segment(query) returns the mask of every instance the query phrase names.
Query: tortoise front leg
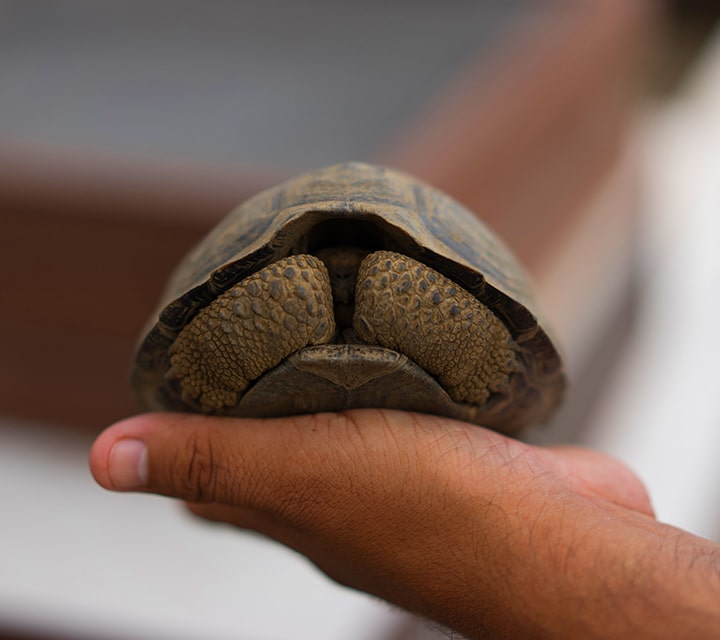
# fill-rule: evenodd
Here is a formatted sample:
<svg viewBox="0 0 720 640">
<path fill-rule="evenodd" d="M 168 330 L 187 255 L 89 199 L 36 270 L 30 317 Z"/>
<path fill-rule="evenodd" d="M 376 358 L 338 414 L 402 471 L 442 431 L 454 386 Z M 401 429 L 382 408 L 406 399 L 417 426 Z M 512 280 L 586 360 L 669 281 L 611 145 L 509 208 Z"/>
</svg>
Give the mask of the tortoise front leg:
<svg viewBox="0 0 720 640">
<path fill-rule="evenodd" d="M 512 337 L 503 323 L 471 294 L 433 269 L 405 255 L 379 250 L 365 258 L 359 268 L 355 301 L 354 329 L 362 341 L 396 350 L 406 355 L 437 379 L 454 401 L 479 405 L 485 403 L 493 393 L 510 393 L 510 375 L 520 369 Z"/>
<path fill-rule="evenodd" d="M 248 277 L 217 298 L 200 312 L 180 333 L 170 349 L 170 367 L 166 374 L 166 379 L 178 381 L 183 401 L 191 405 L 196 404 L 205 412 L 217 412 L 236 405 L 249 383 L 302 347 L 332 342 L 335 334 L 331 288 L 327 270 L 322 261 L 310 255 L 294 255 L 281 260 Z"/>
</svg>

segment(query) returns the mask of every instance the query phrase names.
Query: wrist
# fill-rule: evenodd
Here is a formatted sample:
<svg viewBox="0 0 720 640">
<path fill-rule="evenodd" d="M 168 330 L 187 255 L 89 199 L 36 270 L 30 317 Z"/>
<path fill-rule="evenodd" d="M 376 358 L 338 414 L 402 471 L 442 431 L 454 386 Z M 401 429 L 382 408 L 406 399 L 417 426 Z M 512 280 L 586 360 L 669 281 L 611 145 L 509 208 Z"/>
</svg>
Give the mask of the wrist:
<svg viewBox="0 0 720 640">
<path fill-rule="evenodd" d="M 636 638 L 720 637 L 720 560 L 716 545 L 599 498 L 584 496 L 564 487 L 556 478 L 541 475 L 524 483 L 498 478 L 494 496 L 487 485 L 472 497 L 466 485 L 449 492 L 443 514 L 452 516 L 449 522 L 463 523 L 462 533 L 449 529 L 447 539 L 456 543 L 441 556 L 428 554 L 434 565 L 420 564 L 418 570 L 423 579 L 411 581 L 410 588 L 393 590 L 404 595 L 399 604 L 473 638 L 495 637 L 600 638 Z M 421 592 L 411 589 L 418 584 L 426 585 Z"/>
<path fill-rule="evenodd" d="M 496 611 L 504 615 L 499 632 L 512 637 L 533 637 L 636 638 L 720 637 L 720 567 L 716 545 L 638 514 L 597 499 L 559 494 L 539 500 L 532 508 L 520 509 L 504 544 L 507 562 L 498 555 L 498 575 L 504 570 L 503 579 L 494 581 L 497 594 Z M 468 627 L 465 632 L 471 637 L 483 637 L 484 630 L 478 633 Z"/>
</svg>

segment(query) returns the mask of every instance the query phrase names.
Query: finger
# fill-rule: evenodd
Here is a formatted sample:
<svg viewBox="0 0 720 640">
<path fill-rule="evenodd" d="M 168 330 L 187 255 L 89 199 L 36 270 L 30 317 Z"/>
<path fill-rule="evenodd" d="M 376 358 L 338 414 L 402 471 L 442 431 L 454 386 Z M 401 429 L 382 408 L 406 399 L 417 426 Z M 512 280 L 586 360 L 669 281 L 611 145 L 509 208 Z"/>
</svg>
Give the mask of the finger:
<svg viewBox="0 0 720 640">
<path fill-rule="evenodd" d="M 291 536 L 289 528 L 268 514 L 245 508 L 213 503 L 185 503 L 187 510 L 195 517 L 214 523 L 228 525 L 239 528 L 258 532 L 283 542 Z"/>
<path fill-rule="evenodd" d="M 261 534 L 268 537 L 310 557 L 314 555 L 314 539 L 309 544 L 302 532 L 299 532 L 281 520 L 269 514 L 250 509 L 219 504 L 195 503 L 186 503 L 186 507 L 190 513 L 199 518 L 209 522 L 221 525 L 226 525 Z"/>
<path fill-rule="evenodd" d="M 341 583 L 348 585 L 358 578 L 357 569 L 349 574 L 341 568 L 343 564 L 334 553 L 332 541 L 319 540 L 316 535 L 297 530 L 280 519 L 268 514 L 248 509 L 219 504 L 193 503 L 186 503 L 186 507 L 191 514 L 208 522 L 235 527 L 257 533 L 270 538 L 304 555 L 329 576 Z"/>
<path fill-rule="evenodd" d="M 573 488 L 580 493 L 598 496 L 620 506 L 654 517 L 654 512 L 649 495 L 642 481 L 625 465 L 616 459 L 598 452 L 578 447 L 563 446 L 547 447 L 546 451 L 553 455 L 555 465 Z"/>
<path fill-rule="evenodd" d="M 322 538 L 311 532 L 299 530 L 287 525 L 281 520 L 270 515 L 251 510 L 224 505 L 199 503 L 187 503 L 186 506 L 193 515 L 210 522 L 256 532 L 272 539 L 304 555 L 322 571 L 338 583 L 372 592 L 367 580 L 365 569 L 356 560 L 346 561 L 344 553 L 337 553 L 338 546 L 343 547 L 342 541 Z M 381 549 L 384 543 L 378 539 L 377 544 Z M 353 558 L 358 554 L 346 554 Z"/>
<path fill-rule="evenodd" d="M 274 533 L 280 533 L 281 529 L 276 520 L 267 514 L 251 509 L 215 503 L 185 503 L 187 510 L 193 515 L 206 521 L 221 524 L 225 524 L 244 529 L 252 530 L 275 537 Z"/>
<path fill-rule="evenodd" d="M 218 502 L 245 505 L 251 508 L 255 506 L 257 487 L 266 487 L 269 494 L 282 480 L 277 471 L 290 466 L 289 451 L 298 452 L 300 434 L 290 421 L 258 421 L 210 418 L 192 414 L 167 414 L 155 413 L 134 417 L 113 425 L 100 435 L 94 444 L 90 456 L 91 470 L 98 483 L 110 490 L 153 492 L 193 502 Z"/>
</svg>

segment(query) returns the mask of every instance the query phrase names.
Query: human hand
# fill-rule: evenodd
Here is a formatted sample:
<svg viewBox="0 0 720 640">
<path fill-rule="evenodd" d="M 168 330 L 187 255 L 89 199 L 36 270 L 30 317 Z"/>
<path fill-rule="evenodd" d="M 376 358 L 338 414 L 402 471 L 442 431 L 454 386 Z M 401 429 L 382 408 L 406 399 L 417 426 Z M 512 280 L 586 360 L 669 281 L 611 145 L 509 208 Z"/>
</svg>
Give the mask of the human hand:
<svg viewBox="0 0 720 640">
<path fill-rule="evenodd" d="M 365 410 L 268 420 L 216 418 L 187 414 L 146 414 L 113 425 L 97 439 L 90 456 L 91 469 L 99 484 L 109 489 L 153 492 L 185 500 L 195 515 L 259 531 L 303 553 L 334 580 L 371 593 L 472 637 L 688 637 L 688 631 L 720 633 L 720 553 L 716 545 L 655 522 L 646 492 L 636 477 L 619 463 L 593 452 L 570 448 L 538 449 L 478 427 L 442 418 L 391 411 Z"/>
</svg>

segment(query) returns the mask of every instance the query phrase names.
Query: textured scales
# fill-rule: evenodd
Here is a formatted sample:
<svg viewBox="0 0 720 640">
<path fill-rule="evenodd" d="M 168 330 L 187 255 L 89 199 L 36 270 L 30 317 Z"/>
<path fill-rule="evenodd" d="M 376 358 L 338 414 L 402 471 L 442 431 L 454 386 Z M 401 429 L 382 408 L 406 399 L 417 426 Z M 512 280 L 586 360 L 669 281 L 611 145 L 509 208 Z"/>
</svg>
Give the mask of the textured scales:
<svg viewBox="0 0 720 640">
<path fill-rule="evenodd" d="M 250 382 L 302 347 L 331 342 L 335 334 L 330 281 L 324 264 L 314 256 L 298 255 L 283 259 L 247 278 L 216 299 L 199 313 L 180 333 L 170 350 L 170 368 L 166 377 L 179 380 L 183 400 L 187 402 L 197 402 L 204 411 L 211 412 L 234 406 Z"/>
<path fill-rule="evenodd" d="M 380 345 L 404 353 L 437 379 L 455 402 L 484 404 L 493 393 L 508 393 L 511 374 L 520 370 L 512 338 L 508 330 L 491 311 L 465 290 L 436 271 L 409 257 L 393 252 L 382 251 L 371 254 L 360 264 L 357 286 L 355 315 L 353 325 L 359 337 L 366 342 Z"/>
</svg>

